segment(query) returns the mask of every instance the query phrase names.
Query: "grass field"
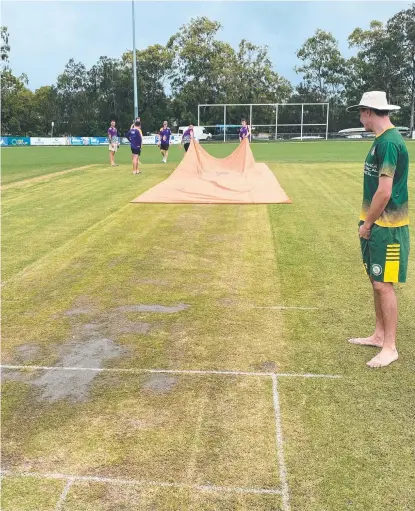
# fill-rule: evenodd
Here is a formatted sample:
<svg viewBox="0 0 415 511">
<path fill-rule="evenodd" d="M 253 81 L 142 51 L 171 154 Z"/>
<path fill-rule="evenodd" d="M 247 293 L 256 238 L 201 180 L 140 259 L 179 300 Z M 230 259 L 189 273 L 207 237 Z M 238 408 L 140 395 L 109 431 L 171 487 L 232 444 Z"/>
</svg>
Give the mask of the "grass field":
<svg viewBox="0 0 415 511">
<path fill-rule="evenodd" d="M 173 146 L 168 165 L 163 165 L 156 147 L 144 147 L 141 176 L 131 175 L 129 149 L 123 146 L 117 156 L 120 167 L 110 168 L 106 147 L 12 148 L 2 150 L 3 193 L 2 266 L 3 279 L 2 416 L 2 511 L 165 511 L 170 510 L 347 511 L 413 511 L 415 507 L 415 408 L 414 404 L 415 258 L 411 253 L 408 284 L 396 286 L 400 307 L 398 342 L 400 360 L 384 370 L 369 370 L 365 364 L 376 351 L 344 342 L 350 336 L 370 334 L 374 324 L 371 291 L 361 265 L 356 221 L 361 203 L 363 161 L 370 142 L 330 142 L 252 145 L 256 160 L 267 162 L 294 204 L 265 206 L 130 204 L 130 200 L 167 177 L 184 154 Z M 216 157 L 227 155 L 237 146 L 221 143 L 207 148 Z M 410 170 L 410 196 L 414 197 L 415 175 L 413 163 Z M 408 142 L 411 160 L 415 161 L 415 142 Z"/>
</svg>

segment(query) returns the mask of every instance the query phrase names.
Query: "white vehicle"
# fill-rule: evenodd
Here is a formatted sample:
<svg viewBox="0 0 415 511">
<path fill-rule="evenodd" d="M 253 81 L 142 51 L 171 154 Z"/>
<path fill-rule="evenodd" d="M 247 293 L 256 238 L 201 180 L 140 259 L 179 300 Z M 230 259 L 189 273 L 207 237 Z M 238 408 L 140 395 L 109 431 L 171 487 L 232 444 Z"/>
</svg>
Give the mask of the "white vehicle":
<svg viewBox="0 0 415 511">
<path fill-rule="evenodd" d="M 372 138 L 376 135 L 370 132 L 367 132 L 364 127 L 359 127 L 357 128 L 350 128 L 344 129 L 339 131 L 338 134 L 347 138 Z M 404 136 L 409 136 L 410 128 L 402 126 L 396 126 L 396 129 Z"/>
<path fill-rule="evenodd" d="M 212 134 L 208 133 L 205 128 L 204 126 L 194 126 L 193 129 L 195 138 L 198 140 L 211 140 L 212 138 Z M 180 126 L 178 132 L 181 137 L 188 127 L 189 126 L 187 126 Z"/>
</svg>

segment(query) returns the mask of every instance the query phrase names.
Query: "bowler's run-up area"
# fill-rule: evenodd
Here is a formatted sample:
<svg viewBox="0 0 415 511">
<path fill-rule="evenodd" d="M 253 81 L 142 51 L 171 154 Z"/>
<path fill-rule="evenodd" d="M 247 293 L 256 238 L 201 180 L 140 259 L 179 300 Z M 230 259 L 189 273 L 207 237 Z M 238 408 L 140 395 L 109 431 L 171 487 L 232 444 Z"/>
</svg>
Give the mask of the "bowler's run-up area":
<svg viewBox="0 0 415 511">
<path fill-rule="evenodd" d="M 13 147 L 2 150 L 3 188 L 2 504 L 2 511 L 172 511 L 234 511 L 412 511 L 415 507 L 415 422 L 414 407 L 415 257 L 410 255 L 407 284 L 396 286 L 400 312 L 398 334 L 399 360 L 385 369 L 371 370 L 365 365 L 377 348 L 353 346 L 346 339 L 373 333 L 372 294 L 361 262 L 357 226 L 362 197 L 363 162 L 372 142 L 360 141 L 195 145 L 186 154 L 178 145 L 170 148 L 168 164 L 162 164 L 157 146 L 144 147 L 140 159 L 141 175 L 132 175 L 129 147 L 119 148 L 116 168 L 109 167 L 107 147 Z M 201 203 L 214 195 L 227 204 L 192 203 L 198 194 Z M 198 174 L 183 181 L 190 159 Z M 410 165 L 409 196 L 415 193 L 414 168 Z M 407 142 L 411 162 L 415 161 L 415 144 Z M 415 217 L 414 200 L 410 201 L 410 217 Z M 223 168 L 224 157 L 235 163 Z M 262 188 L 267 198 L 255 195 Z"/>
</svg>

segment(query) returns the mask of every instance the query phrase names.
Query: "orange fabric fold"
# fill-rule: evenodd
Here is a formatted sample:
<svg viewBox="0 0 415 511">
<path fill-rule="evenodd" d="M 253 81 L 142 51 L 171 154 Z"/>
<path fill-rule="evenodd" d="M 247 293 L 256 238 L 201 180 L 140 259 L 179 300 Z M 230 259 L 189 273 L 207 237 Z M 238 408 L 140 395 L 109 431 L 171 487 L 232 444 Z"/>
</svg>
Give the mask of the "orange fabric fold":
<svg viewBox="0 0 415 511">
<path fill-rule="evenodd" d="M 228 156 L 222 159 L 213 157 L 198 143 L 192 140 L 188 150 L 180 164 L 167 179 L 142 194 L 131 202 L 137 203 L 196 203 L 261 204 L 292 203 L 279 184 L 275 176 L 265 163 L 256 163 L 253 156 L 248 140 L 244 139 L 240 145 Z"/>
</svg>

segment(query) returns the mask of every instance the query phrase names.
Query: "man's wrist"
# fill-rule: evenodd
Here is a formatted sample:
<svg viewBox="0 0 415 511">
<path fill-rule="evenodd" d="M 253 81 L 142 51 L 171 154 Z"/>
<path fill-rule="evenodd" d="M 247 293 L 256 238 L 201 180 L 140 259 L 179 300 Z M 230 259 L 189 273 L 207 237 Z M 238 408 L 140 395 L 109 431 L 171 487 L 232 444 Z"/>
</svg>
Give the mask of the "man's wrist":
<svg viewBox="0 0 415 511">
<path fill-rule="evenodd" d="M 373 224 L 371 224 L 365 221 L 363 224 L 364 229 L 369 230 L 372 228 Z"/>
</svg>

